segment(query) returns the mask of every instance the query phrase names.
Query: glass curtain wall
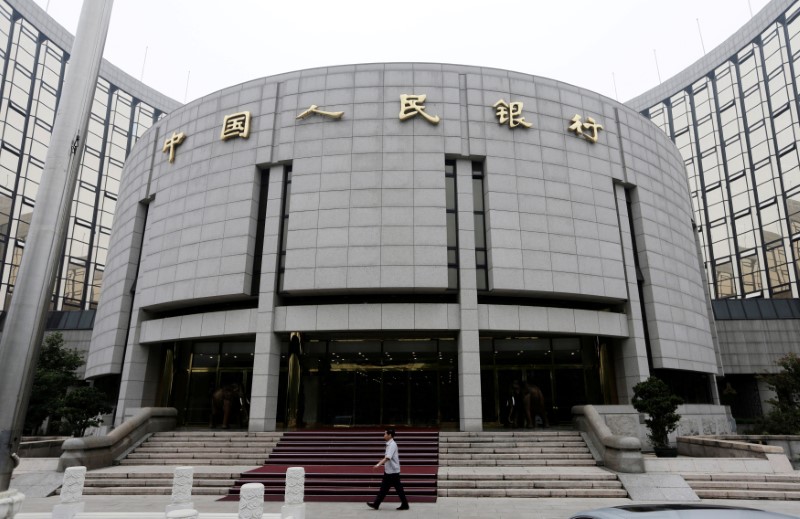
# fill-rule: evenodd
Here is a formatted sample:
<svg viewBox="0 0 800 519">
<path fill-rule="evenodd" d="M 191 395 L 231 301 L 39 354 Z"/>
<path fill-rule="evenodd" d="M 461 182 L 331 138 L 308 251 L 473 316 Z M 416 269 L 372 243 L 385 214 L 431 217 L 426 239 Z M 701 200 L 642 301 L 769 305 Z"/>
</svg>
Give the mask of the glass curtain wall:
<svg viewBox="0 0 800 519">
<path fill-rule="evenodd" d="M 17 13 L 5 2 L 0 0 L 0 170 L 0 311 L 7 309 L 12 295 L 40 182 L 68 59 L 67 53 Z M 96 88 L 88 134 L 70 219 L 67 239 L 52 303 L 53 310 L 78 310 L 96 307 L 102 282 L 111 227 L 118 193 L 123 162 L 135 141 L 163 115 L 161 111 L 144 103 L 101 77 Z"/>
<path fill-rule="evenodd" d="M 800 3 L 795 3 L 757 38 L 696 82 L 642 113 L 675 141 L 685 161 L 694 213 L 712 298 L 797 298 L 800 273 L 800 162 L 798 146 L 800 51 Z"/>
</svg>

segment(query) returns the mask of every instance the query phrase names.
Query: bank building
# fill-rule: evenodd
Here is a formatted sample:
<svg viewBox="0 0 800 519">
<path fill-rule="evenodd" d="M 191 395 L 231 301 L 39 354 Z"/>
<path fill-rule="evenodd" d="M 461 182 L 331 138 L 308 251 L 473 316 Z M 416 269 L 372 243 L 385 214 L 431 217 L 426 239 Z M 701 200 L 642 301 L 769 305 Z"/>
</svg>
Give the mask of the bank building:
<svg viewBox="0 0 800 519">
<path fill-rule="evenodd" d="M 512 384 L 526 382 L 542 388 L 550 423 L 569 422 L 573 405 L 594 404 L 613 413 L 630 403 L 633 385 L 653 374 L 663 379 L 687 401 L 682 413 L 708 432 L 730 431 L 731 419 L 758 417 L 769 394 L 756 377 L 785 353 L 799 351 L 800 163 L 797 146 L 800 3 L 774 0 L 728 40 L 680 74 L 626 104 L 553 79 L 486 67 L 422 63 L 344 65 L 285 73 L 232 86 L 181 106 L 105 62 L 101 69 L 71 224 L 48 325 L 86 353 L 85 377 L 115 396 L 114 424 L 147 405 L 176 407 L 181 425 L 209 424 L 210 395 L 219 388 L 236 386 L 249 406 L 239 425 L 252 431 L 307 427 L 393 424 L 475 430 L 503 425 Z M 0 0 L 0 49 L 4 49 L 0 205 L 3 250 L 0 289 L 6 309 L 11 297 L 72 37 L 29 0 Z M 720 405 L 732 389 L 739 396 L 729 409 Z"/>
</svg>

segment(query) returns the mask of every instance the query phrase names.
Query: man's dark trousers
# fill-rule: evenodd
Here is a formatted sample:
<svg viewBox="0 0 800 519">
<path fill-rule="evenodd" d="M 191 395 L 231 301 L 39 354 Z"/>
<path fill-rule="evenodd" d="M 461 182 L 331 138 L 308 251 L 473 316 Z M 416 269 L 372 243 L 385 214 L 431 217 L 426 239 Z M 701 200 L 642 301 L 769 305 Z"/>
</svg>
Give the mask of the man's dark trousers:
<svg viewBox="0 0 800 519">
<path fill-rule="evenodd" d="M 379 506 L 389 492 L 390 487 L 394 487 L 400 499 L 403 506 L 407 506 L 408 504 L 402 483 L 401 482 L 399 473 L 384 473 L 383 476 L 380 489 L 374 503 Z"/>
</svg>

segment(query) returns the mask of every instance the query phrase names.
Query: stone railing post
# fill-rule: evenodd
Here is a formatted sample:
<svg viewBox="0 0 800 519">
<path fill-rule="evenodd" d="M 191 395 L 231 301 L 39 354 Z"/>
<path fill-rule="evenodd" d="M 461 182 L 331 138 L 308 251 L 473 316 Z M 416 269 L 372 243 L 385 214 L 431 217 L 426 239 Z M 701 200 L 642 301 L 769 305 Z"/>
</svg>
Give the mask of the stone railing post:
<svg viewBox="0 0 800 519">
<path fill-rule="evenodd" d="M 171 504 L 167 505 L 165 510 L 167 514 L 174 511 L 185 510 L 192 510 L 194 507 L 191 499 L 191 495 L 193 480 L 193 467 L 189 466 L 180 466 L 175 468 L 174 473 L 172 491 L 172 497 Z M 177 515 L 176 517 L 193 517 L 191 516 Z"/>
<path fill-rule="evenodd" d="M 86 471 L 86 467 L 81 466 L 79 467 L 69 467 L 64 473 L 60 496 L 60 503 L 54 506 L 52 512 L 52 519 L 72 519 L 78 514 L 84 512 L 85 504 L 83 500 L 83 493 Z"/>
<path fill-rule="evenodd" d="M 295 519 L 305 519 L 304 487 L 305 477 L 305 472 L 303 467 L 291 467 L 287 469 L 285 487 L 285 503 L 281 509 L 281 519 L 287 519 L 291 517 Z"/>
<path fill-rule="evenodd" d="M 260 483 L 247 483 L 242 486 L 240 490 L 240 494 L 238 514 L 238 519 L 261 519 L 264 512 L 264 485 Z"/>
<path fill-rule="evenodd" d="M 10 489 L 5 491 L 0 492 L 0 519 L 13 519 L 16 514 L 19 510 L 25 498 L 24 494 L 14 489 Z"/>
</svg>

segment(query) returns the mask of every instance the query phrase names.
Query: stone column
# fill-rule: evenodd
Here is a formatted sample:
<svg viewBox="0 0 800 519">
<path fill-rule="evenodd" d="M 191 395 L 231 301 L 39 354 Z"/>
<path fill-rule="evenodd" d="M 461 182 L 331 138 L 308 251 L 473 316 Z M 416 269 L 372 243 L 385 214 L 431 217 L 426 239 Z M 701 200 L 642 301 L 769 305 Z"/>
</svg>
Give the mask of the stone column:
<svg viewBox="0 0 800 519">
<path fill-rule="evenodd" d="M 240 495 L 238 513 L 238 519 L 261 519 L 264 512 L 264 485 L 260 483 L 247 483 L 242 486 L 240 490 Z"/>
<path fill-rule="evenodd" d="M 285 495 L 285 503 L 281 509 L 281 515 L 282 519 L 287 519 L 291 517 L 295 519 L 305 519 L 304 486 L 305 472 L 303 467 L 290 467 L 286 472 Z"/>
<path fill-rule="evenodd" d="M 472 161 L 459 159 L 456 163 L 458 227 L 459 293 L 461 326 L 458 341 L 460 431 L 482 431 L 481 384 L 479 346 L 479 331 L 475 251 L 474 208 L 472 182 Z"/>
<path fill-rule="evenodd" d="M 627 200 L 624 186 L 620 184 L 614 184 L 618 218 L 628 296 L 625 308 L 628 323 L 629 337 L 620 342 L 620 348 L 616 348 L 614 354 L 614 361 L 616 366 L 617 388 L 620 404 L 629 404 L 633 395 L 633 386 L 649 377 L 649 371 L 644 330 L 644 318 L 639 293 L 635 257 L 636 252 L 633 247 L 633 240 L 627 206 Z"/>
<path fill-rule="evenodd" d="M 18 449 L 44 330 L 45 318 L 51 301 L 54 283 L 66 236 L 78 172 L 86 138 L 89 118 L 112 9 L 113 0 L 85 0 L 82 9 L 45 162 L 42 178 L 11 305 L 0 344 L 0 364 L 5 372 L 16 375 L 0 377 L 0 455 L 0 492 L 8 489 L 14 465 L 11 455 Z"/>
<path fill-rule="evenodd" d="M 189 466 L 180 466 L 175 468 L 174 473 L 171 504 L 167 505 L 165 510 L 167 514 L 176 511 L 192 510 L 194 507 L 191 499 L 191 495 L 193 480 L 193 467 Z M 177 517 L 188 517 L 179 514 Z"/>
<path fill-rule="evenodd" d="M 276 427 L 278 382 L 280 365 L 280 340 L 273 332 L 273 324 L 275 301 L 275 292 L 279 246 L 280 227 L 282 219 L 281 208 L 284 180 L 284 166 L 273 166 L 269 172 L 269 184 L 263 244 L 261 278 L 259 297 L 258 316 L 254 358 L 249 427 L 249 431 L 274 431 Z"/>
<path fill-rule="evenodd" d="M 86 471 L 86 467 L 82 466 L 67 468 L 64 473 L 60 496 L 60 504 L 54 505 L 52 513 L 52 519 L 70 519 L 74 518 L 76 514 L 83 513 L 85 506 L 82 495 L 84 486 Z"/>
</svg>

